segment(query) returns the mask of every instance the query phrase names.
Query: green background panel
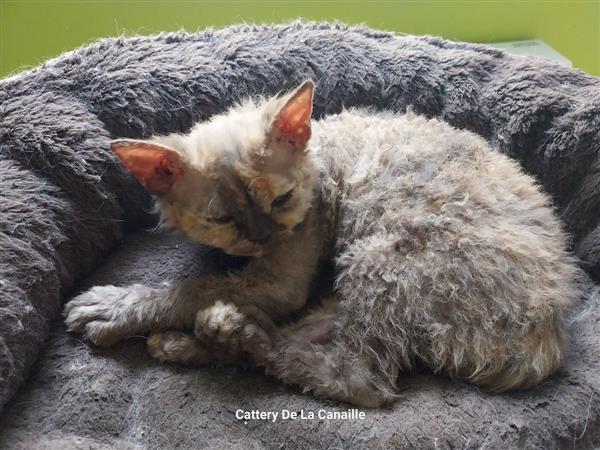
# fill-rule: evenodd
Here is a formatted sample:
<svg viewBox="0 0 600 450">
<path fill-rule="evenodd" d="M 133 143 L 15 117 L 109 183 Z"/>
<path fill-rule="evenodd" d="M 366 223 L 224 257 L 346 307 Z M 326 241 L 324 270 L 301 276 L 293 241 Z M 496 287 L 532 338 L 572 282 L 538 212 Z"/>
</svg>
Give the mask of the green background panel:
<svg viewBox="0 0 600 450">
<path fill-rule="evenodd" d="M 544 41 L 571 60 L 575 66 L 595 75 L 600 75 L 600 0 L 568 1 L 366 1 L 205 1 L 158 1 L 144 0 L 107 1 L 0 0 L 1 7 L 0 34 L 0 77 L 34 66 L 47 59 L 105 36 L 149 34 L 161 31 L 185 29 L 192 32 L 208 26 L 221 27 L 234 23 L 271 23 L 284 22 L 298 17 L 314 20 L 329 20 L 338 19 L 351 24 L 363 23 L 373 27 L 402 33 L 439 35 L 450 39 L 474 42 L 493 42 L 536 38 Z"/>
</svg>

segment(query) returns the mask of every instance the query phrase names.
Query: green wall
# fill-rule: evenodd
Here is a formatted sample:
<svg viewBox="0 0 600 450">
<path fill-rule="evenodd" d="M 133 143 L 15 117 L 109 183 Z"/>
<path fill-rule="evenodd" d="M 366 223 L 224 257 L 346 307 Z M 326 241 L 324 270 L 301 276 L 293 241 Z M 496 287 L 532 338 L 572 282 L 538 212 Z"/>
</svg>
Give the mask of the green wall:
<svg viewBox="0 0 600 450">
<path fill-rule="evenodd" d="M 148 34 L 166 30 L 184 29 L 194 31 L 209 26 L 219 27 L 238 22 L 281 22 L 300 17 L 317 20 L 337 19 L 350 23 L 364 23 L 372 27 L 413 34 L 433 34 L 456 40 L 487 42 L 536 38 L 543 40 L 573 61 L 575 66 L 595 75 L 600 75 L 600 0 L 570 1 L 555 0 L 537 1 L 497 1 L 491 0 L 469 1 L 384 1 L 327 0 L 287 1 L 213 1 L 107 0 L 103 1 L 69 0 L 0 0 L 1 7 L 0 36 L 0 77 L 34 66 L 47 59 L 101 37 L 118 35 Z"/>
</svg>

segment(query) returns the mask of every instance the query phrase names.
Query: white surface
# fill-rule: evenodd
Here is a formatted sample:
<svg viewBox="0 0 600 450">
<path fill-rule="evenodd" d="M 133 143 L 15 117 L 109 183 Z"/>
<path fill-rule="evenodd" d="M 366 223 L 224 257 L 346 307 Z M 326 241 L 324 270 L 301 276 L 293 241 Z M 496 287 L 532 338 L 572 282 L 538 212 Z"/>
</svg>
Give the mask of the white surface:
<svg viewBox="0 0 600 450">
<path fill-rule="evenodd" d="M 572 62 L 564 56 L 541 40 L 527 40 L 525 41 L 515 41 L 496 43 L 488 43 L 487 45 L 504 50 L 510 53 L 523 56 L 537 56 L 546 58 L 568 67 L 572 67 Z"/>
</svg>

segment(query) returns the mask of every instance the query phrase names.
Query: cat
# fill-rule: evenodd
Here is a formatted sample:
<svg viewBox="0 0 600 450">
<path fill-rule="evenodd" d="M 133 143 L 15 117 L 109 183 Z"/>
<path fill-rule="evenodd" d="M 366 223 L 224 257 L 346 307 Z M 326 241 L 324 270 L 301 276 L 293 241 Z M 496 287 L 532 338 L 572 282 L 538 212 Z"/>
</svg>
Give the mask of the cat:
<svg viewBox="0 0 600 450">
<path fill-rule="evenodd" d="M 96 286 L 71 300 L 64 309 L 68 330 L 83 333 L 95 345 L 111 345 L 129 336 L 149 332 L 148 349 L 155 358 L 181 364 L 236 363 L 243 355 L 278 379 L 318 395 L 367 407 L 378 407 L 398 397 L 398 374 L 411 372 L 417 364 L 498 393 L 533 386 L 556 371 L 563 361 L 567 344 L 566 314 L 578 295 L 576 263 L 567 250 L 567 239 L 547 197 L 514 161 L 490 149 L 481 137 L 438 120 L 414 115 L 350 110 L 312 122 L 314 83 L 309 80 L 290 92 L 264 100 L 248 100 L 192 128 L 189 134 L 172 134 L 144 140 L 121 139 L 111 142 L 111 149 L 146 189 L 155 194 L 163 228 L 177 230 L 192 240 L 222 249 L 228 254 L 250 256 L 250 262 L 241 271 L 203 277 L 158 289 L 142 286 Z M 277 325 L 307 304 L 310 283 L 325 262 L 334 262 L 335 293 L 319 308 L 289 326 Z"/>
</svg>

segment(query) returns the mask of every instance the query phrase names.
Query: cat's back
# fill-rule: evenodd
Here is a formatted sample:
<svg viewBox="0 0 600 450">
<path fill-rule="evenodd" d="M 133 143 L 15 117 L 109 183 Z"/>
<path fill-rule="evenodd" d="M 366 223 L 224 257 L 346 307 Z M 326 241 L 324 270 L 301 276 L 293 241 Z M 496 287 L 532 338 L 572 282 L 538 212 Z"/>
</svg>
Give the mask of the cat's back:
<svg viewBox="0 0 600 450">
<path fill-rule="evenodd" d="M 456 165 L 464 161 L 466 166 L 470 166 L 473 158 L 480 158 L 491 151 L 485 141 L 474 133 L 457 129 L 442 121 L 421 116 L 409 112 L 405 114 L 358 109 L 351 109 L 336 115 L 326 117 L 315 124 L 313 145 L 328 167 L 346 177 L 354 178 L 359 177 L 362 173 L 377 174 L 379 179 L 387 175 L 394 177 L 407 172 L 426 174 L 435 172 L 449 163 Z"/>
<path fill-rule="evenodd" d="M 317 136 L 324 165 L 337 190 L 323 193 L 336 198 L 340 205 L 338 237 L 346 243 L 378 233 L 401 235 L 407 230 L 418 230 L 429 239 L 428 249 L 444 252 L 453 241 L 462 252 L 467 241 L 486 248 L 511 248 L 517 241 L 528 254 L 548 252 L 561 260 L 566 243 L 560 222 L 553 212 L 549 197 L 540 190 L 532 177 L 523 172 L 517 162 L 491 149 L 484 139 L 469 131 L 457 129 L 442 121 L 412 114 L 376 113 L 364 110 L 351 110 L 318 122 Z M 535 235 L 535 249 L 530 245 Z"/>
<path fill-rule="evenodd" d="M 485 207 L 486 197 L 494 204 L 499 200 L 526 200 L 545 205 L 548 199 L 534 186 L 534 180 L 522 172 L 517 163 L 491 149 L 483 138 L 466 130 L 457 129 L 439 119 L 431 119 L 411 113 L 376 112 L 368 110 L 356 109 L 322 119 L 315 124 L 313 146 L 323 164 L 323 170 L 341 186 L 345 187 L 347 195 L 355 196 L 371 190 L 370 195 L 383 200 L 401 197 L 407 200 L 418 198 L 438 203 L 444 199 L 468 194 L 477 197 Z"/>
</svg>

